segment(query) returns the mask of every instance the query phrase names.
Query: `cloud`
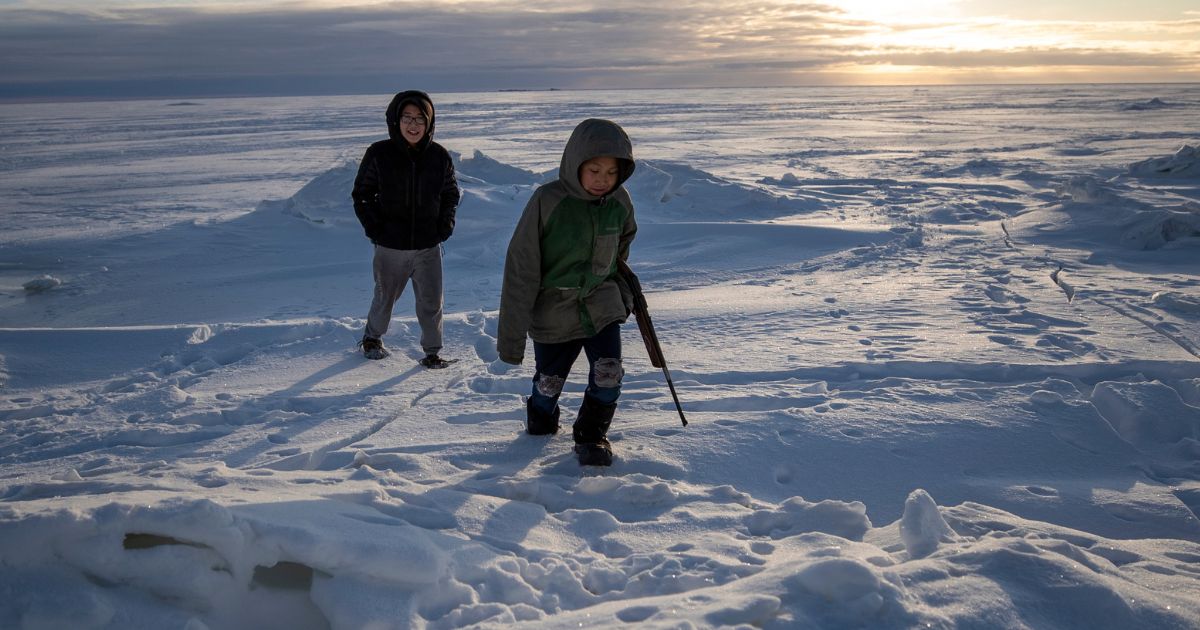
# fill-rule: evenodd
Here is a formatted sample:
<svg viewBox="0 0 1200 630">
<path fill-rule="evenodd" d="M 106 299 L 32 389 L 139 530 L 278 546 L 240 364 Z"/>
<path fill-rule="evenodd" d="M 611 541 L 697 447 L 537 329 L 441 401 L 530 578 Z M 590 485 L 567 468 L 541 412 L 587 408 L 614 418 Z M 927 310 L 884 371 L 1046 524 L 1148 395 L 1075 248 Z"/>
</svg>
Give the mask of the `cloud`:
<svg viewBox="0 0 1200 630">
<path fill-rule="evenodd" d="M 952 45 L 898 45 L 887 37 L 958 27 L 933 21 L 915 25 L 877 23 L 856 18 L 831 5 L 763 0 L 718 2 L 707 0 L 661 4 L 620 0 L 591 4 L 537 0 L 520 4 L 493 2 L 386 2 L 345 7 L 316 3 L 260 6 L 253 10 L 226 5 L 54 10 L 0 9 L 0 96 L 63 95 L 287 94 L 389 92 L 404 84 L 439 90 L 516 88 L 724 86 L 820 83 L 823 75 L 843 77 L 883 64 L 968 68 L 1001 64 L 1065 63 L 1095 67 L 1158 66 L 1175 72 L 1197 67 L 1196 47 L 1167 51 L 1070 49 L 1048 43 L 959 52 Z M 1195 32 L 1195 26 L 1163 25 L 1161 33 Z"/>
<path fill-rule="evenodd" d="M 856 58 L 863 63 L 883 63 L 902 66 L 919 66 L 945 68 L 998 68 L 1011 69 L 1057 67 L 1130 67 L 1187 68 L 1195 66 L 1196 61 L 1194 56 L 1167 53 L 1149 54 L 1090 49 L 1026 49 L 1020 50 L 944 51 L 908 51 L 904 50 L 875 52 Z"/>
</svg>

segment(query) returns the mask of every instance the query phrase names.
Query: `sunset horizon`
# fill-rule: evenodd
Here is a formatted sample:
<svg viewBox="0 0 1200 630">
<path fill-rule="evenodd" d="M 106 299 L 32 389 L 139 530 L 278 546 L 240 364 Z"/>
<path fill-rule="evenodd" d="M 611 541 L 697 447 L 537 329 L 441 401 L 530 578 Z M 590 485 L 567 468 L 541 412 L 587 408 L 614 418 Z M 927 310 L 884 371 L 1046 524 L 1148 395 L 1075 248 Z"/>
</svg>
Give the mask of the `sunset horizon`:
<svg viewBox="0 0 1200 630">
<path fill-rule="evenodd" d="M 1171 0 L 1135 7 L 1112 3 L 1058 3 L 1052 8 L 1025 1 L 927 0 L 906 4 L 902 11 L 887 3 L 854 1 L 803 3 L 757 0 L 726 5 L 703 1 L 647 6 L 631 2 L 576 4 L 544 0 L 512 8 L 500 2 L 235 2 L 172 0 L 133 2 L 110 0 L 89 5 L 68 1 L 0 0 L 0 98 L 104 98 L 255 95 L 326 95 L 389 92 L 402 82 L 431 90 L 705 88 L 1123 83 L 1188 83 L 1200 81 L 1200 12 L 1185 2 Z"/>
</svg>

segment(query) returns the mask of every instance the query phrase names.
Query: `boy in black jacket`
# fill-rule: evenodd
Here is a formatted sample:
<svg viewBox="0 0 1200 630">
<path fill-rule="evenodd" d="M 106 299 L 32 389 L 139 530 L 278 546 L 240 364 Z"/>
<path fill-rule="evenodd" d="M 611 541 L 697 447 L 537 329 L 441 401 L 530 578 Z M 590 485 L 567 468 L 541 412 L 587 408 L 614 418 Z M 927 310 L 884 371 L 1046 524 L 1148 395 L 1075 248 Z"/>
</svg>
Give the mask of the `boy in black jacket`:
<svg viewBox="0 0 1200 630">
<path fill-rule="evenodd" d="M 411 278 L 413 285 L 416 315 L 422 331 L 420 342 L 425 355 L 420 364 L 428 368 L 443 368 L 449 363 L 438 355 L 442 345 L 442 307 L 443 301 L 441 243 L 452 235 L 460 194 L 451 157 L 443 147 L 432 140 L 435 125 L 434 108 L 430 97 L 422 91 L 412 90 L 398 93 L 388 106 L 386 116 L 389 138 L 372 144 L 362 159 L 352 192 L 355 212 L 367 236 L 375 246 L 373 265 L 375 289 L 361 345 L 367 359 L 381 359 L 389 355 L 381 341 L 388 329 L 394 305 Z"/>
</svg>

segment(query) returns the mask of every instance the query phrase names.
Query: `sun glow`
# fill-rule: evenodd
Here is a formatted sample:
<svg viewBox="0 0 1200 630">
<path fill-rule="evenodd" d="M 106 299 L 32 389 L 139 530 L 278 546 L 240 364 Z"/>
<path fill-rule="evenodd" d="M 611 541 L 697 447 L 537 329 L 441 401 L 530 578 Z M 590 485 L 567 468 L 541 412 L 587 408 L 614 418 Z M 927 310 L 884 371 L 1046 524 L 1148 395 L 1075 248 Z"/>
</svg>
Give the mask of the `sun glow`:
<svg viewBox="0 0 1200 630">
<path fill-rule="evenodd" d="M 1138 73 L 1150 70 L 1151 59 L 1194 58 L 1200 53 L 1195 37 L 1200 31 L 1194 20 L 1158 21 L 1129 15 L 1107 21 L 1060 19 L 1038 19 L 1022 13 L 1017 7 L 1005 14 L 980 15 L 961 0 L 914 0 L 902 3 L 861 0 L 830 0 L 856 28 L 839 39 L 849 57 L 859 62 L 844 61 L 838 70 L 868 82 L 891 81 L 899 82 L 1018 81 L 1034 79 L 1040 74 L 1063 76 L 1100 70 L 1114 78 L 1138 80 Z M 1187 73 L 1186 65 L 1173 68 L 1177 76 Z"/>
</svg>

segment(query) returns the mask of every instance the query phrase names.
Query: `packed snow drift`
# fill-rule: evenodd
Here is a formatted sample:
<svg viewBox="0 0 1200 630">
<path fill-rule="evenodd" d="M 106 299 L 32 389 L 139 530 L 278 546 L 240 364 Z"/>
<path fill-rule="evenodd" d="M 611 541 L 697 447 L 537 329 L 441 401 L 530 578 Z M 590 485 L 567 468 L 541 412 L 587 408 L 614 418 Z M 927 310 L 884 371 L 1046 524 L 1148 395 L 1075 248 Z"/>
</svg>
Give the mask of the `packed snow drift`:
<svg viewBox="0 0 1200 630">
<path fill-rule="evenodd" d="M 370 250 L 350 206 L 349 191 L 362 150 L 385 134 L 382 114 L 390 96 L 203 100 L 183 109 L 161 101 L 0 105 L 0 628 L 354 629 L 495 627 L 782 628 L 1197 628 L 1200 618 L 1200 86 L 1137 86 L 436 94 L 439 141 L 454 152 L 464 194 L 455 234 L 445 245 L 447 370 L 421 369 L 418 328 L 406 293 L 385 341 L 393 356 L 368 362 L 357 347 L 371 295 Z M 555 172 L 569 129 L 585 117 L 613 118 L 629 130 L 639 164 L 629 186 L 641 226 L 632 251 L 689 425 L 681 426 L 661 371 L 649 364 L 632 320 L 623 327 L 626 377 L 613 430 L 614 466 L 580 468 L 568 435 L 530 437 L 521 428 L 533 367 L 499 362 L 494 339 L 505 246 L 527 197 Z M 564 414 L 575 413 L 587 375 L 581 359 L 563 395 Z"/>
</svg>

